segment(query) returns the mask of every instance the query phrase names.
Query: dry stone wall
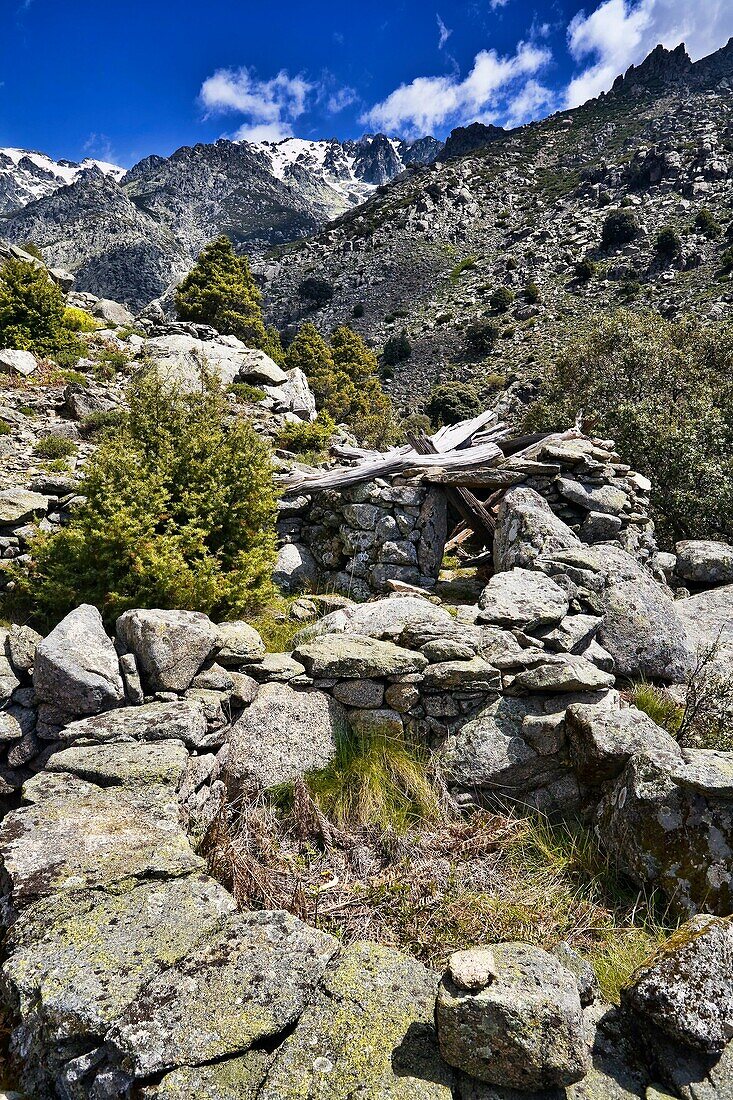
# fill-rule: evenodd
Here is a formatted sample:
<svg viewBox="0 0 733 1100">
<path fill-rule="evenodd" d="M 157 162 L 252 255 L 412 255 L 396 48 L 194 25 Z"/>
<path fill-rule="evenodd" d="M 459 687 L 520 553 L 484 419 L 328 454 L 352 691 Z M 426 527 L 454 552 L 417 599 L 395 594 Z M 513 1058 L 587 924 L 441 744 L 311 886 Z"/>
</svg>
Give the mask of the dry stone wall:
<svg viewBox="0 0 733 1100">
<path fill-rule="evenodd" d="M 431 589 L 436 584 L 447 535 L 448 506 L 445 490 L 417 481 L 396 478 L 390 481 L 378 479 L 342 489 L 286 497 L 281 503 L 278 530 L 282 546 L 277 579 L 292 590 L 331 590 L 362 599 L 389 591 L 392 580 Z M 554 514 L 587 544 L 614 541 L 644 561 L 656 550 L 649 513 L 650 482 L 621 461 L 611 441 L 585 438 L 563 439 L 550 436 L 540 451 L 537 466 L 546 471 L 529 476 L 518 471 L 514 483 L 537 492 L 549 503 Z"/>
</svg>

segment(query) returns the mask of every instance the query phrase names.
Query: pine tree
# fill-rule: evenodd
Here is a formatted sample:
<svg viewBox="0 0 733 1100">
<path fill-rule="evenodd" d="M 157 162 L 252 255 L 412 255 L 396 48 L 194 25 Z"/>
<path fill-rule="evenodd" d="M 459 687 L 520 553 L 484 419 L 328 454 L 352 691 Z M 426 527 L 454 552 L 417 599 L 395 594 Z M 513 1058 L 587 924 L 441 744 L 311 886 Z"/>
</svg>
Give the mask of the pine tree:
<svg viewBox="0 0 733 1100">
<path fill-rule="evenodd" d="M 299 367 L 307 376 L 319 410 L 326 412 L 337 422 L 350 426 L 359 440 L 370 445 L 379 446 L 388 444 L 394 439 L 396 431 L 390 399 L 383 392 L 377 373 L 378 365 L 376 357 L 359 335 L 344 325 L 333 333 L 330 347 L 312 323 L 305 323 L 287 351 L 286 364 L 288 368 Z"/>
<path fill-rule="evenodd" d="M 282 362 L 283 352 L 278 331 L 265 327 L 261 307 L 262 297 L 253 277 L 246 257 L 236 255 L 230 240 L 223 234 L 207 245 L 200 254 L 196 263 L 176 291 L 176 309 L 181 320 L 210 325 L 222 334 L 235 336 L 249 347 L 262 349 L 277 362 Z"/>
</svg>

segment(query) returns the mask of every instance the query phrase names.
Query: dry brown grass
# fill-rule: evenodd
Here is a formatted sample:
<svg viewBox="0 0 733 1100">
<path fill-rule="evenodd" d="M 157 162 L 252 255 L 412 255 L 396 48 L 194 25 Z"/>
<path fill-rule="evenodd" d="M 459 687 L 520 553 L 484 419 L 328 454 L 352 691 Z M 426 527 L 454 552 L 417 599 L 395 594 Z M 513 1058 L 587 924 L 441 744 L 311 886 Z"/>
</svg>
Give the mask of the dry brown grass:
<svg viewBox="0 0 733 1100">
<path fill-rule="evenodd" d="M 339 829 L 321 811 L 304 782 L 298 782 L 289 808 L 284 811 L 262 797 L 222 809 L 208 835 L 204 848 L 211 872 L 232 891 L 241 909 L 282 908 L 348 942 L 367 938 L 400 948 L 439 970 L 453 951 L 480 943 L 521 940 L 550 948 L 565 939 L 594 965 L 606 995 L 613 1000 L 626 977 L 666 934 L 650 902 L 631 892 L 600 854 L 588 833 L 579 827 L 553 826 L 539 818 L 479 811 L 461 818 L 446 806 L 440 816 L 400 834 L 370 826 L 351 831 Z"/>
</svg>

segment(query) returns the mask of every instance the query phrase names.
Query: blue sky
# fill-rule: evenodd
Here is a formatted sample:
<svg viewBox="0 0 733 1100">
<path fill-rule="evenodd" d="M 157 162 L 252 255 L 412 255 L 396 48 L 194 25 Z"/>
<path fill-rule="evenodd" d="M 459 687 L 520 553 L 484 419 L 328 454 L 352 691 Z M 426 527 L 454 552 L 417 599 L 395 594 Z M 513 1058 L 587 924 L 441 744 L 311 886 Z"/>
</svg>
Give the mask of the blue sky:
<svg viewBox="0 0 733 1100">
<path fill-rule="evenodd" d="M 77 160 L 89 155 L 128 166 L 150 153 L 168 154 L 181 145 L 235 136 L 254 139 L 352 137 L 378 129 L 407 138 L 430 132 L 442 138 L 453 126 L 476 120 L 516 125 L 578 103 L 609 87 L 616 73 L 641 60 L 658 41 L 672 47 L 684 38 L 694 59 L 712 51 L 733 35 L 733 2 L 723 0 L 537 0 L 533 5 L 520 0 L 403 0 L 354 2 L 211 0 L 0 0 L 0 146 L 19 146 Z"/>
</svg>

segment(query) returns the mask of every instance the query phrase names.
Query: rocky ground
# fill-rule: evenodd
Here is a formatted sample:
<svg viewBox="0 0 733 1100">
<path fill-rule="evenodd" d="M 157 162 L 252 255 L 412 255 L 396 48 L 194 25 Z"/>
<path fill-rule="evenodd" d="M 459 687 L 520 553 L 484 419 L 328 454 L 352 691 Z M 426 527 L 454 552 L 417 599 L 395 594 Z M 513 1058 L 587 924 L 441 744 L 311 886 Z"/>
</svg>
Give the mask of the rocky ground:
<svg viewBox="0 0 733 1100">
<path fill-rule="evenodd" d="M 267 653 L 258 632 L 245 622 L 216 624 L 198 613 L 132 610 L 120 616 L 110 639 L 95 608 L 82 605 L 42 639 L 26 626 L 4 631 L 2 666 L 5 817 L 0 828 L 7 938 L 3 969 L 16 1079 L 27 1096 L 45 1097 L 329 1097 L 439 1097 L 478 1100 L 725 1098 L 733 1091 L 733 1001 L 731 997 L 733 840 L 731 752 L 670 733 L 628 702 L 627 684 L 644 676 L 681 700 L 700 676 L 698 653 L 712 643 L 706 674 L 721 690 L 730 680 L 733 549 L 722 544 L 686 543 L 662 559 L 669 584 L 616 542 L 585 544 L 534 490 L 516 487 L 504 498 L 496 538 L 496 572 L 475 603 L 448 606 L 413 594 L 338 606 L 323 617 L 314 598 L 299 601 L 305 624 L 287 653 Z M 619 1005 L 605 1004 L 589 966 L 572 946 L 475 943 L 449 957 L 443 976 L 401 951 L 368 940 L 339 938 L 282 910 L 238 908 L 233 895 L 206 870 L 207 833 L 243 803 L 330 764 L 347 729 L 366 739 L 378 730 L 423 746 L 439 769 L 454 812 L 468 817 L 501 801 L 590 823 L 603 850 L 643 892 L 657 891 L 681 928 L 625 982 Z M 339 842 L 322 821 L 320 844 Z"/>
</svg>

